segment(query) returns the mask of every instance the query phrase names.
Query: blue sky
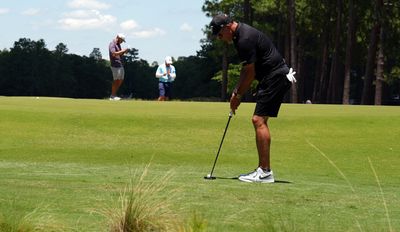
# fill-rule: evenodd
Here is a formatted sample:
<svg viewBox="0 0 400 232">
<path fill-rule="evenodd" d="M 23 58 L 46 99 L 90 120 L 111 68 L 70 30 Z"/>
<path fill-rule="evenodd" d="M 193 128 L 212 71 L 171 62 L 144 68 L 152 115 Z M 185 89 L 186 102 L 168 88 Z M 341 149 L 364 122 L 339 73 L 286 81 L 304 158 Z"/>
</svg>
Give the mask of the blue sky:
<svg viewBox="0 0 400 232">
<path fill-rule="evenodd" d="M 100 48 L 103 58 L 108 58 L 108 45 L 118 32 L 127 36 L 126 43 L 122 45 L 139 49 L 139 57 L 146 60 L 151 64 L 153 61 L 162 62 L 165 56 L 169 55 L 174 57 L 194 55 L 200 48 L 200 39 L 204 38 L 203 29 L 210 21 L 201 10 L 204 0 L 171 0 L 167 1 L 141 0 L 121 0 L 117 1 L 107 0 L 18 0 L 8 1 L 0 0 L 0 50 L 13 47 L 14 42 L 21 38 L 29 38 L 33 40 L 44 39 L 49 50 L 54 50 L 55 46 L 61 42 L 67 45 L 70 53 L 88 56 L 94 48 Z"/>
</svg>

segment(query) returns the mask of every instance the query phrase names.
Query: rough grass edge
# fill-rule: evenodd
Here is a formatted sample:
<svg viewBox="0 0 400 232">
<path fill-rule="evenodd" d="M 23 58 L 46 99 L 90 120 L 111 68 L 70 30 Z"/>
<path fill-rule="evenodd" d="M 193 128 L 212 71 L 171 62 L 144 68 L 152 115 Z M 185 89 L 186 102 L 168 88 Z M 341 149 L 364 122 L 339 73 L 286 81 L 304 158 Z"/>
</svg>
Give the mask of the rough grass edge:
<svg viewBox="0 0 400 232">
<path fill-rule="evenodd" d="M 167 188 L 173 174 L 171 170 L 161 177 L 157 176 L 149 180 L 147 178 L 150 165 L 149 163 L 139 175 L 137 169 L 129 183 L 120 193 L 117 201 L 115 201 L 109 206 L 105 207 L 98 212 L 106 218 L 108 229 L 111 232 L 123 232 L 138 231 L 136 232 L 153 231 L 201 232 L 207 230 L 207 222 L 199 213 L 193 213 L 191 218 L 186 219 L 177 210 L 173 209 L 172 205 L 179 191 L 175 189 L 169 190 Z"/>
</svg>

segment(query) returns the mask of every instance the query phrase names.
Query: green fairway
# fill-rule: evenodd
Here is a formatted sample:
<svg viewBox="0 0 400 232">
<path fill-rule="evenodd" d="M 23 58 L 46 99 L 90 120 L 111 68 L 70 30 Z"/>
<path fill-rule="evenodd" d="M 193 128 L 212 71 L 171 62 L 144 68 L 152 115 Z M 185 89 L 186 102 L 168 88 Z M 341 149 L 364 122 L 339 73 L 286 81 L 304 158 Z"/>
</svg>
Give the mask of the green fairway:
<svg viewBox="0 0 400 232">
<path fill-rule="evenodd" d="M 116 200 L 134 176 L 150 164 L 148 176 L 149 180 L 172 173 L 166 190 L 177 190 L 171 206 L 184 219 L 198 213 L 207 223 L 207 231 L 400 231 L 400 107 L 283 104 L 278 118 L 268 120 L 272 136 L 271 161 L 277 183 L 271 184 L 244 183 L 228 178 L 254 170 L 258 163 L 251 117 L 254 109 L 254 103 L 243 103 L 230 123 L 214 174 L 225 179 L 203 180 L 204 176 L 210 172 L 228 118 L 229 103 L 131 101 L 121 101 L 16 97 L 0 97 L 0 218 L 20 218 L 33 212 L 42 216 L 51 217 L 52 223 L 66 231 L 107 231 L 106 220 L 98 211 Z"/>
</svg>

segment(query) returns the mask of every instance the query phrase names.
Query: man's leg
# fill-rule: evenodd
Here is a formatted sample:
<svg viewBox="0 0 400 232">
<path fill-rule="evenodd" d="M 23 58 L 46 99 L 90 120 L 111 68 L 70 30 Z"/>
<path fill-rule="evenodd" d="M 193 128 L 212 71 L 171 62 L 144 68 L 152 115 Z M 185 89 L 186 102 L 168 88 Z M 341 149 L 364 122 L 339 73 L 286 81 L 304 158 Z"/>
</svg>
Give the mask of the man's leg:
<svg viewBox="0 0 400 232">
<path fill-rule="evenodd" d="M 271 168 L 270 163 L 270 151 L 271 137 L 267 122 L 268 121 L 268 117 L 253 115 L 252 121 L 255 129 L 256 139 L 256 143 L 258 152 L 259 160 L 259 167 L 260 167 L 265 170 L 269 170 Z"/>
<path fill-rule="evenodd" d="M 258 166 L 256 170 L 247 174 L 240 175 L 238 179 L 241 181 L 248 182 L 273 183 L 275 181 L 272 170 L 270 170 L 270 147 L 271 139 L 269 129 L 267 123 L 268 117 L 253 115 L 252 121 L 255 129 L 256 137 L 256 141 L 259 158 L 259 162 Z"/>
<path fill-rule="evenodd" d="M 170 87 L 171 83 L 165 83 L 165 100 L 168 101 L 170 96 Z"/>
<path fill-rule="evenodd" d="M 119 80 L 114 80 L 112 86 L 112 91 L 111 95 L 114 96 L 118 96 L 116 95 L 118 91 L 118 90 L 121 85 L 123 80 L 117 79 Z"/>
<path fill-rule="evenodd" d="M 122 67 L 115 68 L 117 67 L 111 67 L 113 75 L 112 91 L 111 94 L 112 97 L 116 97 L 117 95 L 117 93 L 124 79 L 124 73 L 125 75 L 124 68 Z"/>
<path fill-rule="evenodd" d="M 158 101 L 165 101 L 165 87 L 164 83 L 160 82 L 159 83 L 159 96 Z"/>
</svg>

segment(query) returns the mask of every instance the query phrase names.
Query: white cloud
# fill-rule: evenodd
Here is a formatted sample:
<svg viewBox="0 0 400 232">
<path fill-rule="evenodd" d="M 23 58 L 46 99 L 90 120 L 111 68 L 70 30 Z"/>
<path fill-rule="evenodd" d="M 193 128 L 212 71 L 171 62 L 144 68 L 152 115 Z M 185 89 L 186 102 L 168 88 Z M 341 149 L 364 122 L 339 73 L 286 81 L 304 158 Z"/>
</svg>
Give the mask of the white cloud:
<svg viewBox="0 0 400 232">
<path fill-rule="evenodd" d="M 118 20 L 114 16 L 110 15 L 102 15 L 99 11 L 95 10 L 79 10 L 71 12 L 64 15 L 64 18 L 60 19 L 58 22 L 63 29 L 70 30 L 96 29 L 102 28 L 106 28 L 115 23 Z"/>
<path fill-rule="evenodd" d="M 192 26 L 191 26 L 187 23 L 186 22 L 184 23 L 180 26 L 180 30 L 185 32 L 189 32 L 193 30 Z"/>
<path fill-rule="evenodd" d="M 48 20 L 36 22 L 31 22 L 30 25 L 31 25 L 33 30 L 40 30 L 44 28 L 50 27 L 54 27 L 55 26 L 55 22 L 53 20 L 49 19 Z"/>
<path fill-rule="evenodd" d="M 138 26 L 137 22 L 133 20 L 129 20 L 122 22 L 120 25 L 123 30 L 131 30 L 137 28 Z"/>
<path fill-rule="evenodd" d="M 67 4 L 69 8 L 77 9 L 70 12 L 64 13 L 62 17 L 58 22 L 59 26 L 63 29 L 68 30 L 75 30 L 98 29 L 106 29 L 112 26 L 115 26 L 117 19 L 115 16 L 107 14 L 100 12 L 100 10 L 105 10 L 112 6 L 108 4 L 97 0 L 70 0 Z"/>
<path fill-rule="evenodd" d="M 150 38 L 154 37 L 161 36 L 165 35 L 166 33 L 165 31 L 159 28 L 153 28 L 155 29 L 145 30 L 141 31 L 133 32 L 130 34 L 135 38 Z"/>
<path fill-rule="evenodd" d="M 64 13 L 64 17 L 67 18 L 90 18 L 94 16 L 96 16 L 96 14 L 100 12 L 96 11 L 84 10 L 74 10 L 76 11 L 67 12 L 69 13 Z"/>
<path fill-rule="evenodd" d="M 21 13 L 22 15 L 33 16 L 38 15 L 40 13 L 40 9 L 36 8 L 32 8 L 28 9 L 24 11 Z"/>
<path fill-rule="evenodd" d="M 68 6 L 72 8 L 87 9 L 93 9 L 97 10 L 106 9 L 110 8 L 110 5 L 105 3 L 94 0 L 73 0 L 68 3 Z"/>
<path fill-rule="evenodd" d="M 11 9 L 5 8 L 0 8 L 0 15 L 5 14 L 7 14 L 10 10 Z"/>
</svg>

